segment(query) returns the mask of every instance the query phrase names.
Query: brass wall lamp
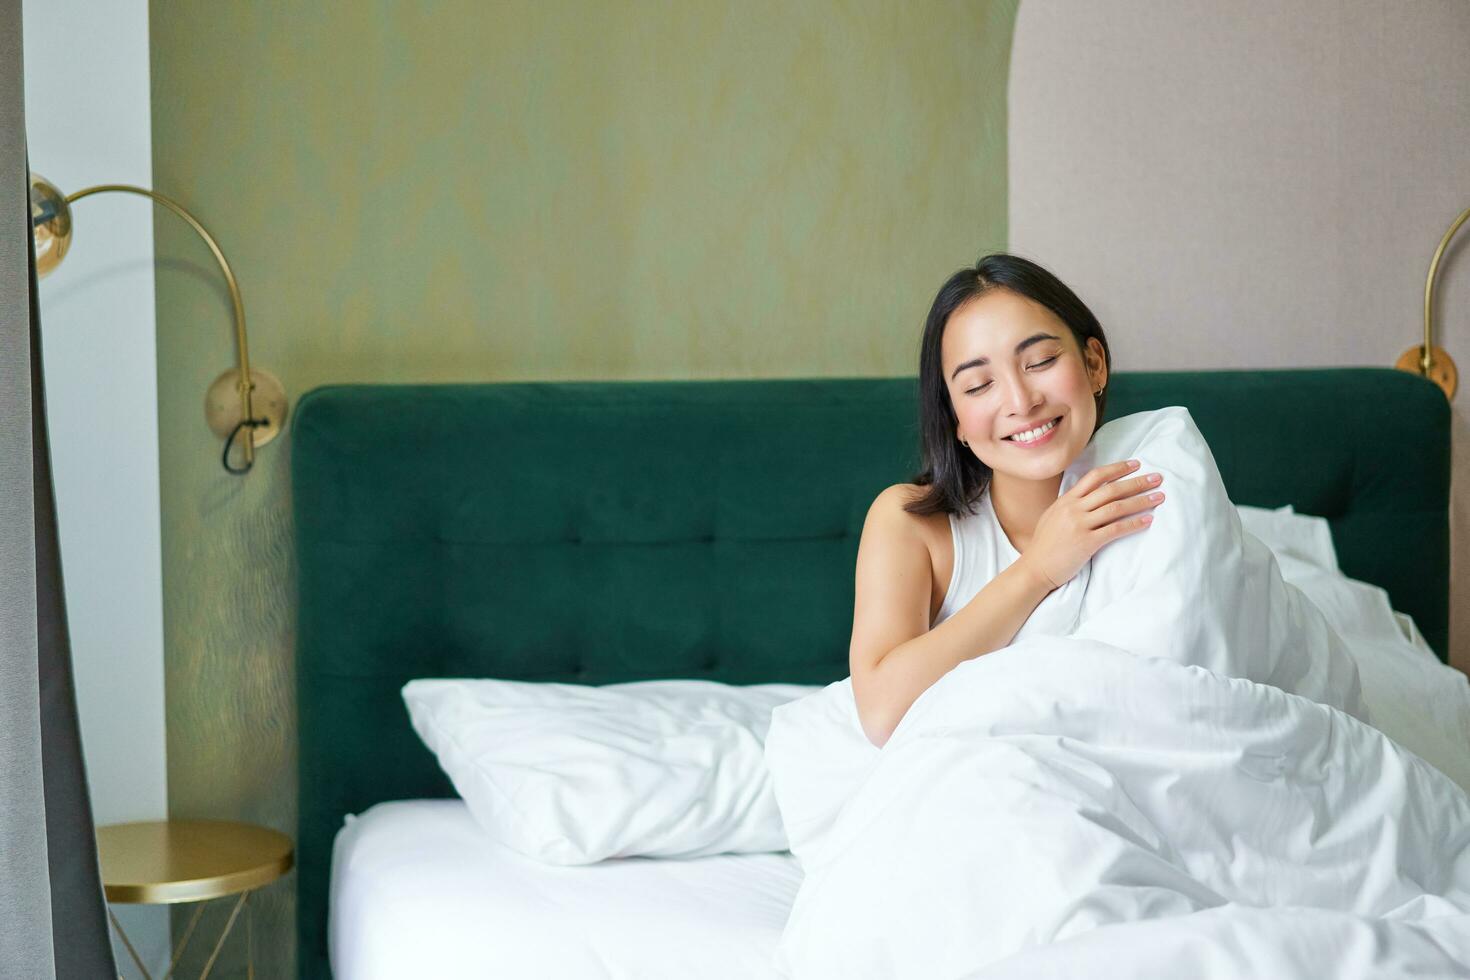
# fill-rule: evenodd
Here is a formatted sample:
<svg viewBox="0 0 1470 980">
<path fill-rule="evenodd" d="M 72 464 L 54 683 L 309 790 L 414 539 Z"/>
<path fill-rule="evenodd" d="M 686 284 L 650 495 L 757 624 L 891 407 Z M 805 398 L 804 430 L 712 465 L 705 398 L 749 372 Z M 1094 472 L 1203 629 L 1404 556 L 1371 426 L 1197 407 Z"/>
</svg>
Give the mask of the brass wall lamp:
<svg viewBox="0 0 1470 980">
<path fill-rule="evenodd" d="M 1432 258 L 1425 287 L 1424 314 L 1424 339 L 1422 345 L 1410 348 L 1401 355 L 1395 365 L 1398 369 L 1420 374 L 1440 386 L 1449 400 L 1457 390 L 1457 370 L 1453 361 L 1444 349 L 1433 344 L 1433 293 L 1438 266 L 1449 243 L 1457 231 L 1470 217 L 1470 208 L 1466 208 L 1454 221 L 1443 237 Z"/>
<path fill-rule="evenodd" d="M 72 234 L 71 204 L 83 198 L 99 193 L 122 192 L 143 196 L 183 218 L 206 243 L 223 273 L 233 307 L 239 367 L 221 373 L 208 388 L 205 400 L 206 423 L 225 442 L 221 458 L 225 471 L 237 475 L 247 473 L 254 465 L 255 449 L 270 442 L 281 430 L 287 414 L 287 399 L 281 382 L 268 372 L 250 367 L 243 306 L 238 283 L 220 247 L 195 217 L 175 201 L 154 191 L 133 185 L 115 184 L 92 186 L 64 196 L 53 184 L 33 172 L 29 177 L 32 226 L 38 276 L 45 276 L 55 269 L 69 250 Z M 244 466 L 232 466 L 230 460 L 231 448 L 238 437 Z"/>
</svg>

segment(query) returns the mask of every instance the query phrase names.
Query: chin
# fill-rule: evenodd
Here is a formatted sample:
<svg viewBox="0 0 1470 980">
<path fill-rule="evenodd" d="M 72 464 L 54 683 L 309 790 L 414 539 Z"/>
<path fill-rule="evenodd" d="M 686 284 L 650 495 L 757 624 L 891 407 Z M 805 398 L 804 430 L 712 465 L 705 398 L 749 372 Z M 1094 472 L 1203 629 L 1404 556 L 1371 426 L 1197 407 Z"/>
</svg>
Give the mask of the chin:
<svg viewBox="0 0 1470 980">
<path fill-rule="evenodd" d="M 1012 454 L 1002 453 L 1002 458 L 998 460 L 981 459 L 993 472 L 1005 474 L 1012 477 L 1031 480 L 1044 479 L 1062 472 L 1067 464 L 1067 458 L 1064 454 L 1047 452 L 1045 458 L 1017 461 Z"/>
<path fill-rule="evenodd" d="M 1067 463 L 1059 461 L 1055 463 L 1047 461 L 1040 461 L 1028 467 L 1001 467 L 992 469 L 1014 479 L 1033 481 L 1041 481 L 1054 478 L 1065 471 Z"/>
<path fill-rule="evenodd" d="M 1017 460 L 1015 452 L 1001 452 L 1002 459 L 998 464 L 986 461 L 992 471 L 1003 473 L 1012 478 L 1038 481 L 1053 478 L 1064 472 L 1069 465 L 1080 455 L 1081 449 L 1067 444 L 1059 444 L 1035 453 L 1035 458 L 1027 460 Z"/>
</svg>

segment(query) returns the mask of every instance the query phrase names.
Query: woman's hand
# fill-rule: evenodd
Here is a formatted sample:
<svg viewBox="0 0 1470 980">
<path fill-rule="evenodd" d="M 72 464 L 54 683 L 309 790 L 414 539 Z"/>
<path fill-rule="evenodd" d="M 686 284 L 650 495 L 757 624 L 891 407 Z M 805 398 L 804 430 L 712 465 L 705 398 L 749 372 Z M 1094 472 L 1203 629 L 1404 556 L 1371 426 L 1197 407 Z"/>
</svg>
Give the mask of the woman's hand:
<svg viewBox="0 0 1470 980">
<path fill-rule="evenodd" d="M 1162 502 L 1163 492 L 1151 492 L 1163 479 L 1158 473 L 1123 480 L 1140 464 L 1130 460 L 1099 467 L 1090 471 L 1042 513 L 1027 549 L 1018 560 L 1026 563 L 1032 572 L 1053 589 L 1059 588 L 1074 576 L 1087 561 L 1107 543 L 1145 528 L 1152 522 L 1152 515 L 1136 516 Z"/>
</svg>

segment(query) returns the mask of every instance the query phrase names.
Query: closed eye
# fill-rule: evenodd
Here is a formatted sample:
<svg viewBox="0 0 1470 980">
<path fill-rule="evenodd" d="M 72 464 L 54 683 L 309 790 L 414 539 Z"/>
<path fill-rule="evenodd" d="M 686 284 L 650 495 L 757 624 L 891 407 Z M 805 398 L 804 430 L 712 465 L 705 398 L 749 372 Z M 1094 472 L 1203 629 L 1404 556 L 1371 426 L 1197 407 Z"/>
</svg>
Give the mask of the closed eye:
<svg viewBox="0 0 1470 980">
<path fill-rule="evenodd" d="M 1059 355 L 1055 355 L 1031 365 L 1026 366 L 1029 368 L 1040 368 L 1050 364 L 1058 359 Z M 988 382 L 985 384 L 965 391 L 965 394 L 971 395 L 986 391 L 994 382 Z"/>
</svg>

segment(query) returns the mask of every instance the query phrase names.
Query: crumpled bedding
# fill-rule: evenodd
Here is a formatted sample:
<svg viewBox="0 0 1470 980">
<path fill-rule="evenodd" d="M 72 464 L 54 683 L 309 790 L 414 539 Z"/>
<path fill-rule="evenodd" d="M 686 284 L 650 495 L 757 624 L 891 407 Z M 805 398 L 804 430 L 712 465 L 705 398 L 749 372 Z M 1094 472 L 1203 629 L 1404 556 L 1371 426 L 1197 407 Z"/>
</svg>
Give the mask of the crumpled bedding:
<svg viewBox="0 0 1470 980">
<path fill-rule="evenodd" d="M 1206 444 L 1185 409 L 1171 408 L 1109 422 L 1063 477 L 1063 492 L 1094 465 L 1131 457 L 1164 474 L 1167 498 L 1150 529 L 1105 546 L 1078 576 L 1043 602 L 1010 646 L 960 664 L 919 697 L 881 751 L 863 738 L 847 681 L 776 709 L 765 747 L 777 800 L 805 875 L 776 956 L 778 970 L 792 978 L 1254 977 L 1470 976 L 1470 798 L 1452 780 L 1367 724 L 1356 665 L 1316 606 L 1283 579 L 1270 550 L 1242 530 Z"/>
</svg>

